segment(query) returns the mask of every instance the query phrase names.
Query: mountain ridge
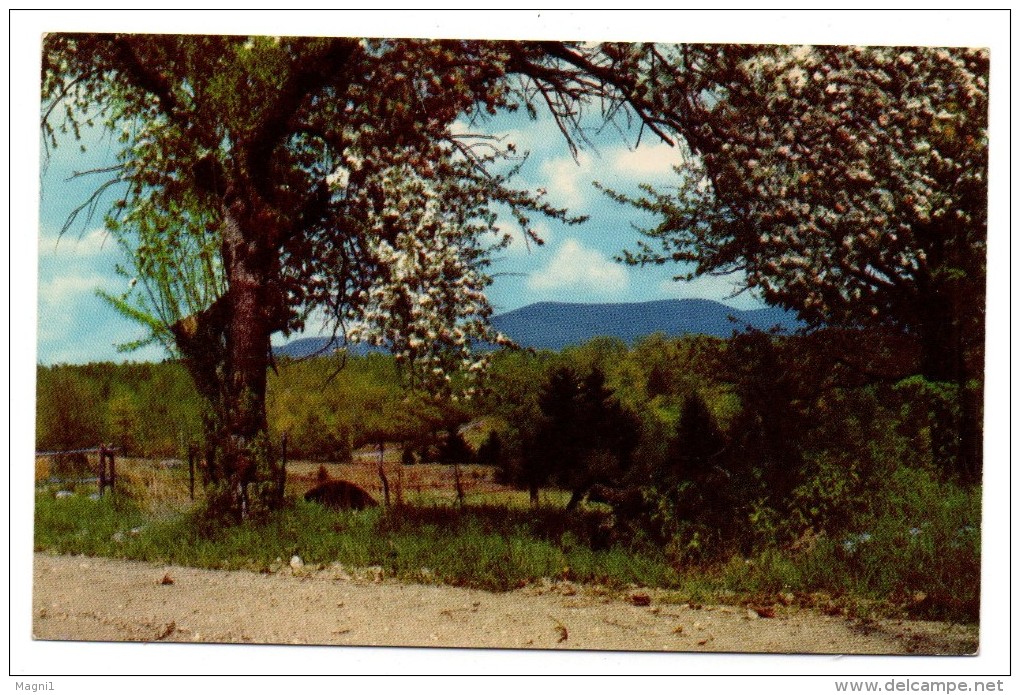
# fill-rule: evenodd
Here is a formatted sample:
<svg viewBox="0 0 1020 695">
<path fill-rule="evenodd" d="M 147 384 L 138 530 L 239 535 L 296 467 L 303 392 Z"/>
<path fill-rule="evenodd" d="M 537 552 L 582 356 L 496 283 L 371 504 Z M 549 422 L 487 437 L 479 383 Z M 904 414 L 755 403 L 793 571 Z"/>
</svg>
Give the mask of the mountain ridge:
<svg viewBox="0 0 1020 695">
<path fill-rule="evenodd" d="M 766 331 L 776 326 L 789 332 L 803 327 L 792 312 L 772 307 L 744 310 L 734 308 L 713 300 L 690 298 L 655 300 L 640 302 L 592 304 L 550 301 L 538 302 L 496 315 L 491 320 L 494 327 L 523 347 L 538 349 L 558 350 L 602 336 L 618 338 L 629 344 L 645 336 L 660 333 L 673 337 L 694 334 L 701 334 L 724 338 L 745 327 Z M 329 338 L 301 338 L 274 349 L 274 354 L 301 357 L 332 350 Z M 354 345 L 347 348 L 355 355 L 379 350 L 363 345 Z"/>
</svg>

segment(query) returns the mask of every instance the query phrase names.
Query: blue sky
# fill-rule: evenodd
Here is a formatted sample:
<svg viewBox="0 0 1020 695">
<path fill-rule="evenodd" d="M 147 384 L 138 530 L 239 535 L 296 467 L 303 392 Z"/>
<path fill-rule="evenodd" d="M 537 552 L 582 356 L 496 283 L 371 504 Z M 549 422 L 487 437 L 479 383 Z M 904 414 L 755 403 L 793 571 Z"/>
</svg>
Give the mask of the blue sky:
<svg viewBox="0 0 1020 695">
<path fill-rule="evenodd" d="M 636 132 L 622 136 L 611 128 L 596 138 L 597 148 L 583 152 L 574 162 L 561 136 L 548 118 L 533 124 L 513 119 L 498 124 L 531 158 L 521 172 L 521 185 L 547 188 L 550 201 L 591 217 L 586 224 L 570 228 L 545 219 L 538 222 L 547 243 L 541 248 L 518 243 L 505 250 L 491 270 L 498 275 L 488 295 L 497 313 L 538 301 L 622 302 L 685 297 L 713 298 L 743 309 L 758 305 L 748 293 L 734 298 L 735 278 L 705 278 L 688 283 L 671 282 L 677 267 L 629 268 L 612 260 L 639 237 L 632 227 L 650 222 L 632 209 L 614 203 L 591 186 L 594 179 L 622 191 L 634 190 L 639 182 L 666 183 L 678 153 L 646 133 L 635 150 Z M 798 42 L 959 45 L 990 45 L 999 56 L 1009 49 L 1008 32 L 992 26 L 980 12 L 958 13 L 779 12 L 766 10 L 758 13 L 682 12 L 647 13 L 583 12 L 501 13 L 499 22 L 492 21 L 496 13 L 389 13 L 380 32 L 381 12 L 325 13 L 318 24 L 313 13 L 202 13 L 202 30 L 211 32 L 306 33 L 334 25 L 342 15 L 344 32 L 352 35 L 465 36 L 682 41 Z M 39 180 L 43 190 L 38 222 L 38 338 L 36 358 L 41 363 L 158 359 L 164 357 L 156 348 L 122 355 L 113 346 L 140 336 L 140 328 L 117 315 L 94 294 L 96 289 L 118 290 L 124 281 L 113 273 L 119 252 L 101 230 L 101 213 L 88 225 L 78 225 L 58 241 L 57 233 L 69 212 L 89 194 L 91 183 L 66 181 L 71 171 L 107 162 L 115 151 L 109 143 L 93 147 L 85 156 L 70 142 L 55 153 Z M 82 30 L 195 31 L 194 18 L 186 13 L 163 15 L 140 13 L 90 13 L 60 13 L 60 26 Z M 33 200 L 32 187 L 15 180 L 26 192 L 20 200 L 16 189 L 12 200 L 21 207 Z M 1007 257 L 991 255 L 990 279 L 1009 275 L 993 266 Z M 38 94 L 37 72 L 29 71 L 26 95 Z M 1008 84 L 1008 63 L 999 61 L 996 66 L 1001 84 Z M 22 55 L 37 58 L 38 45 L 30 40 Z M 24 157 L 34 157 L 30 143 L 20 143 Z M 38 127 L 37 116 L 29 116 L 27 128 Z M 993 173 L 993 206 L 997 199 Z M 997 308 L 990 297 L 989 312 Z"/>
<path fill-rule="evenodd" d="M 676 266 L 629 267 L 614 260 L 624 248 L 633 248 L 640 235 L 634 226 L 650 226 L 655 218 L 612 200 L 594 186 L 594 180 L 619 191 L 636 192 L 640 182 L 665 186 L 679 181 L 672 167 L 680 162 L 681 152 L 645 131 L 639 143 L 636 129 L 625 132 L 609 127 L 592 136 L 593 144 L 573 156 L 551 117 L 504 116 L 493 119 L 484 126 L 487 131 L 504 135 L 522 152 L 531 152 L 516 181 L 522 188 L 547 190 L 549 203 L 589 217 L 585 224 L 569 225 L 538 217 L 536 227 L 545 244 L 526 243 L 518 225 L 508 217 L 503 225 L 514 237 L 514 243 L 499 252 L 492 269 L 495 279 L 488 296 L 497 314 L 539 301 L 600 302 L 629 302 L 668 298 L 693 297 L 716 299 L 743 309 L 762 305 L 747 293 L 733 297 L 739 278 L 707 278 L 677 283 L 672 277 L 682 270 Z M 102 198 L 91 220 L 82 215 L 62 237 L 60 231 L 69 215 L 104 181 L 103 175 L 73 178 L 74 173 L 114 163 L 118 145 L 99 129 L 85 135 L 85 153 L 71 137 L 49 152 L 42 169 L 39 243 L 38 360 L 43 364 L 162 359 L 163 349 L 154 347 L 128 353 L 118 352 L 115 346 L 139 337 L 145 330 L 118 315 L 95 292 L 100 289 L 116 294 L 126 290 L 126 280 L 114 271 L 125 257 L 102 227 L 102 218 L 114 196 Z M 315 333 L 318 326 L 312 323 L 308 332 Z"/>
</svg>

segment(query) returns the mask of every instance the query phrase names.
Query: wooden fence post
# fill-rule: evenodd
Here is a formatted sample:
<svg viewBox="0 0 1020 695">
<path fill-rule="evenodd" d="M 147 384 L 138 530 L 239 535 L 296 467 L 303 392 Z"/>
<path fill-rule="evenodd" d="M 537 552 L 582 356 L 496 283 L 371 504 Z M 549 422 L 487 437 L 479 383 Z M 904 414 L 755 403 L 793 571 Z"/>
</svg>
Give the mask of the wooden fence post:
<svg viewBox="0 0 1020 695">
<path fill-rule="evenodd" d="M 109 482 L 111 493 L 115 493 L 115 481 L 116 477 L 115 460 L 115 450 L 112 448 L 108 450 L 108 455 L 110 468 L 109 475 Z"/>
<path fill-rule="evenodd" d="M 104 493 L 107 482 L 106 473 L 106 454 L 104 445 L 100 444 L 98 447 L 98 480 L 99 494 L 101 497 Z"/>
<path fill-rule="evenodd" d="M 110 488 L 111 493 L 115 493 L 115 480 L 116 476 L 115 463 L 115 449 L 105 444 L 98 445 L 99 471 L 99 493 L 102 497 L 107 486 Z M 107 464 L 110 466 L 107 471 Z"/>
<path fill-rule="evenodd" d="M 377 471 L 382 483 L 384 498 L 384 503 L 387 508 L 390 506 L 390 496 L 389 485 L 385 470 L 385 444 L 381 439 L 378 444 L 379 457 L 378 458 Z"/>
<path fill-rule="evenodd" d="M 196 447 L 193 443 L 189 443 L 188 446 L 187 451 L 189 470 L 189 496 L 191 501 L 194 501 L 195 468 Z"/>
<path fill-rule="evenodd" d="M 288 435 L 285 431 L 282 436 L 281 441 L 281 462 L 279 478 L 279 488 L 278 495 L 281 502 L 284 498 L 285 493 L 286 477 L 287 453 Z"/>
</svg>

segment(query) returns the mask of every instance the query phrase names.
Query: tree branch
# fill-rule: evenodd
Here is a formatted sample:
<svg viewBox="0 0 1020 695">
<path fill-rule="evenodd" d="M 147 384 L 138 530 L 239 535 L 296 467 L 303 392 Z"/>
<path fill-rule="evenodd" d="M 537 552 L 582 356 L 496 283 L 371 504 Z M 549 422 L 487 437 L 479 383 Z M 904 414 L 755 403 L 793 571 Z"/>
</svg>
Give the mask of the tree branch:
<svg viewBox="0 0 1020 695">
<path fill-rule="evenodd" d="M 265 109 L 266 116 L 257 127 L 246 138 L 245 148 L 247 152 L 246 163 L 250 171 L 257 174 L 253 177 L 258 192 L 268 200 L 272 200 L 272 192 L 268 187 L 268 176 L 262 175 L 267 169 L 273 152 L 285 135 L 291 131 L 294 115 L 307 100 L 326 86 L 337 82 L 343 67 L 355 52 L 359 43 L 352 39 L 334 39 L 317 55 L 306 56 L 275 95 L 275 99 Z"/>
<path fill-rule="evenodd" d="M 164 73 L 161 69 L 151 67 L 144 62 L 138 52 L 132 37 L 123 35 L 113 35 L 112 42 L 122 62 L 119 67 L 130 76 L 132 83 L 136 85 L 155 97 L 159 102 L 162 110 L 165 115 L 181 125 L 188 125 L 180 117 L 180 112 L 184 110 L 169 81 L 165 78 Z"/>
</svg>

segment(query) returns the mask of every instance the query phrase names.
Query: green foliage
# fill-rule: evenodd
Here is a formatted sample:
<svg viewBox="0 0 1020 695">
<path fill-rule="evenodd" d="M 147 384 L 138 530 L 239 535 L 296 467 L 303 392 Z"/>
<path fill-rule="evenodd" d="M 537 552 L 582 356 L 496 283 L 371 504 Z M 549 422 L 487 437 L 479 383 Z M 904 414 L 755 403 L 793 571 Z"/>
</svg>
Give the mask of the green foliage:
<svg viewBox="0 0 1020 695">
<path fill-rule="evenodd" d="M 848 355 L 873 366 L 896 344 L 880 336 L 827 331 L 800 336 L 751 335 L 724 341 L 657 338 L 622 352 L 608 343 L 561 353 L 496 352 L 486 392 L 464 404 L 406 400 L 391 356 L 349 357 L 341 370 L 333 359 L 283 360 L 270 382 L 270 428 L 275 443 L 287 431 L 294 452 L 331 461 L 330 435 L 351 441 L 434 451 L 461 422 L 479 422 L 480 462 L 500 466 L 499 480 L 527 485 L 530 474 L 564 488 L 540 490 L 548 506 L 526 509 L 522 494 L 500 493 L 501 505 L 422 509 L 409 505 L 388 513 L 319 518 L 302 504 L 232 532 L 221 528 L 222 520 L 196 512 L 172 528 L 183 548 L 159 552 L 208 566 L 262 566 L 301 548 L 313 548 L 319 561 L 377 565 L 405 577 L 506 589 L 542 576 L 677 586 L 691 594 L 817 592 L 882 601 L 910 615 L 975 620 L 977 615 L 980 561 L 980 489 L 946 473 L 934 429 L 957 429 L 955 385 L 920 378 L 877 380 L 848 361 Z M 167 421 L 186 411 L 197 421 L 197 397 L 174 397 L 169 411 L 156 395 L 185 392 L 189 382 L 179 365 L 171 364 L 40 368 L 40 389 L 67 382 L 93 396 L 104 438 L 129 433 L 140 453 L 161 440 L 159 424 L 137 415 L 152 411 Z M 105 554 L 152 553 L 155 543 L 170 547 L 171 532 L 160 525 L 118 544 L 102 539 L 119 531 L 108 524 L 87 546 Z M 605 375 L 580 376 L 598 354 L 612 354 Z M 562 510 L 591 480 L 591 505 Z M 655 364 L 668 378 L 660 389 L 645 388 Z M 62 500 L 40 497 L 45 516 Z M 267 544 L 266 553 L 243 550 L 243 542 Z M 66 518 L 57 536 L 77 535 Z M 229 488 L 213 486 L 207 494 L 233 494 Z M 780 470 L 780 461 L 794 462 L 795 473 Z M 317 434 L 301 423 L 323 423 Z M 267 458 L 263 478 L 275 474 Z M 74 548 L 65 538 L 51 547 Z"/>
<path fill-rule="evenodd" d="M 980 489 L 965 489 L 956 484 L 939 480 L 933 473 L 900 467 L 884 481 L 874 481 L 871 487 L 859 491 L 858 508 L 846 517 L 846 525 L 817 539 L 810 548 L 792 554 L 769 551 L 772 562 L 783 567 L 782 573 L 757 567 L 756 575 L 783 576 L 783 590 L 820 590 L 888 601 L 915 617 L 977 621 L 980 607 Z M 734 590 L 779 589 L 774 586 L 762 587 L 760 577 L 752 585 L 733 583 Z"/>
<path fill-rule="evenodd" d="M 910 437 L 909 445 L 921 460 L 930 460 L 945 471 L 956 471 L 962 414 L 961 385 L 929 380 L 919 374 L 898 382 L 893 389 L 901 405 L 898 426 L 899 433 Z"/>
<path fill-rule="evenodd" d="M 68 369 L 40 367 L 37 371 L 37 414 L 36 447 L 41 450 L 70 450 L 95 446 L 103 442 L 107 433 L 105 419 L 100 407 L 103 390 L 103 384 L 85 374 Z"/>
<path fill-rule="evenodd" d="M 579 377 L 570 367 L 557 367 L 549 374 L 539 396 L 539 406 L 542 416 L 533 439 L 527 443 L 525 477 L 528 485 L 534 487 L 550 479 L 573 494 L 567 508 L 573 509 L 596 484 L 614 485 L 630 467 L 632 454 L 638 443 L 639 423 L 633 413 L 622 406 L 606 383 L 605 375 L 595 367 L 584 377 Z"/>
<path fill-rule="evenodd" d="M 123 447 L 122 454 L 152 457 L 179 456 L 181 439 L 190 439 L 199 430 L 202 405 L 183 368 L 178 364 L 168 362 L 157 364 L 115 364 L 63 365 L 37 368 L 37 389 L 36 446 L 38 450 L 65 450 L 97 446 L 102 442 Z"/>
</svg>

